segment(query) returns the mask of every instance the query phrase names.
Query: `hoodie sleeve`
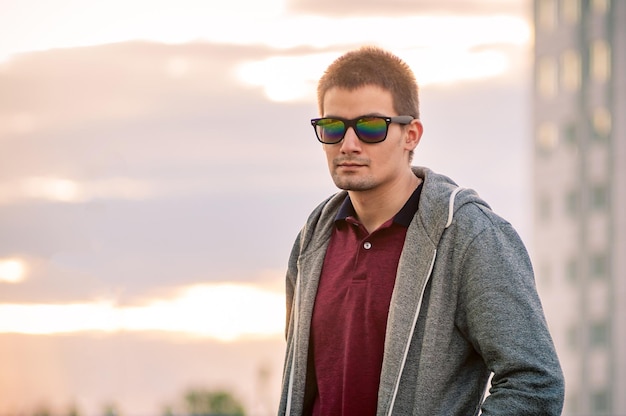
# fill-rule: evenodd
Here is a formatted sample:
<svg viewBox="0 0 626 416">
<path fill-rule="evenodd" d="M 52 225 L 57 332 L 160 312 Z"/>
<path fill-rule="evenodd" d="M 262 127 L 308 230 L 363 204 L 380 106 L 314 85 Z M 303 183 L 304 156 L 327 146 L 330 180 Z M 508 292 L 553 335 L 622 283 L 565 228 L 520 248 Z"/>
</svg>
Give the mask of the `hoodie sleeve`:
<svg viewBox="0 0 626 416">
<path fill-rule="evenodd" d="M 286 311 L 285 332 L 285 336 L 287 339 L 294 299 L 295 288 L 297 276 L 297 263 L 300 250 L 300 243 L 302 230 L 297 236 L 291 251 L 288 262 L 288 266 L 286 274 L 285 290 L 286 298 Z"/>
<path fill-rule="evenodd" d="M 536 290 L 531 263 L 522 241 L 510 224 L 503 221 L 493 223 L 474 238 L 463 257 L 462 267 L 465 278 L 460 290 L 459 304 L 461 313 L 461 326 L 472 344 L 483 358 L 488 368 L 493 374 L 491 387 L 482 407 L 482 416 L 503 415 L 560 415 L 563 403 L 564 391 L 563 376 L 552 340 L 548 330 L 541 304 Z"/>
</svg>

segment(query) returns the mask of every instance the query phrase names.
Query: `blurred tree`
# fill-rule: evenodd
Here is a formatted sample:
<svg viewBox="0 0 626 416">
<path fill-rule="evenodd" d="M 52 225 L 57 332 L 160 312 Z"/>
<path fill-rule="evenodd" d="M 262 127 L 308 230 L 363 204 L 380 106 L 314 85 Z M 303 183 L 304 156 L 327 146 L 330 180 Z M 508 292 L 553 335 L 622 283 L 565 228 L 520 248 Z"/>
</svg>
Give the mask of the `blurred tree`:
<svg viewBox="0 0 626 416">
<path fill-rule="evenodd" d="M 121 414 L 119 410 L 117 405 L 113 403 L 107 403 L 103 408 L 103 416 L 121 416 Z"/>
<path fill-rule="evenodd" d="M 34 411 L 33 416 L 51 416 L 52 414 L 51 410 L 45 405 L 41 405 L 43 406 L 40 406 Z"/>
<path fill-rule="evenodd" d="M 167 405 L 163 407 L 161 415 L 164 416 L 175 416 L 174 409 L 171 405 Z"/>
<path fill-rule="evenodd" d="M 184 397 L 186 409 L 186 413 L 190 416 L 244 416 L 245 414 L 242 404 L 228 392 L 224 391 L 210 391 L 202 389 L 191 389 L 186 393 Z"/>
<path fill-rule="evenodd" d="M 75 404 L 71 404 L 68 408 L 66 414 L 68 416 L 80 416 L 80 412 L 78 408 Z"/>
</svg>

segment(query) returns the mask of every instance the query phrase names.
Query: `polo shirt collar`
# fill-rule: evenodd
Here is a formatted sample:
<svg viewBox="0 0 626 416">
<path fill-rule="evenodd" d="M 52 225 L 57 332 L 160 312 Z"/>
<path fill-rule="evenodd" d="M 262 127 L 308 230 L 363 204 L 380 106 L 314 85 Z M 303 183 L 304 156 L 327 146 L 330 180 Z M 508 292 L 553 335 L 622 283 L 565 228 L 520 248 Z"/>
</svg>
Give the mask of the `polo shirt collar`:
<svg viewBox="0 0 626 416">
<path fill-rule="evenodd" d="M 398 213 L 393 218 L 394 223 L 407 227 L 409 226 L 418 209 L 423 182 L 418 186 Z M 356 218 L 356 213 L 349 195 L 347 195 L 342 204 L 335 218 L 335 222 L 343 220 L 345 221 L 348 217 L 352 217 Z"/>
</svg>

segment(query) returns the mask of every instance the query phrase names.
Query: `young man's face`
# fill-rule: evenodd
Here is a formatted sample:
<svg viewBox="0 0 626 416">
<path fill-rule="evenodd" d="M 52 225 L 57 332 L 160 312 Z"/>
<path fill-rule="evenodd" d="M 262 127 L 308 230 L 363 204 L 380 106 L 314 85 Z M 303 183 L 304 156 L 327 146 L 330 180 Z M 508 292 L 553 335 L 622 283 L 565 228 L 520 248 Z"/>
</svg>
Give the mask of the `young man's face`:
<svg viewBox="0 0 626 416">
<path fill-rule="evenodd" d="M 324 144 L 323 147 L 326 154 L 329 170 L 333 180 L 337 187 L 344 190 L 362 192 L 376 190 L 383 190 L 404 175 L 409 167 L 408 155 L 418 144 L 422 131 L 421 124 L 416 120 L 406 127 L 395 123 L 390 124 L 386 139 L 379 143 L 370 144 L 360 141 L 352 128 L 348 128 L 342 141 L 336 144 Z M 391 117 L 400 115 L 395 113 L 391 92 L 374 85 L 367 85 L 354 90 L 333 87 L 325 93 L 323 103 L 324 117 L 339 117 L 349 119 L 367 115 L 374 115 Z"/>
</svg>

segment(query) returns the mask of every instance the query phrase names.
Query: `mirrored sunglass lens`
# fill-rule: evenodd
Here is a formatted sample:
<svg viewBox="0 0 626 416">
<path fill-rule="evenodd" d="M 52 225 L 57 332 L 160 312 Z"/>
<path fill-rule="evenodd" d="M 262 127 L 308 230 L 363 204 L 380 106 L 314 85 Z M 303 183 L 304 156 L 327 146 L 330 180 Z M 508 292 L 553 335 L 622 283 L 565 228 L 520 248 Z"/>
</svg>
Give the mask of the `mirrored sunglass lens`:
<svg viewBox="0 0 626 416">
<path fill-rule="evenodd" d="M 341 141 L 345 132 L 345 126 L 343 121 L 334 119 L 323 119 L 318 121 L 317 125 L 317 129 L 318 135 L 323 142 L 330 143 L 337 142 Z"/>
<path fill-rule="evenodd" d="M 375 117 L 369 118 L 364 118 L 357 120 L 356 127 L 358 134 L 363 141 L 368 142 L 375 142 L 383 140 L 385 138 L 387 129 L 387 123 L 383 118 Z"/>
</svg>

